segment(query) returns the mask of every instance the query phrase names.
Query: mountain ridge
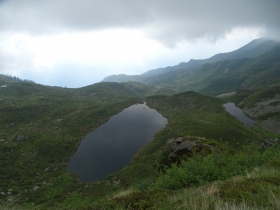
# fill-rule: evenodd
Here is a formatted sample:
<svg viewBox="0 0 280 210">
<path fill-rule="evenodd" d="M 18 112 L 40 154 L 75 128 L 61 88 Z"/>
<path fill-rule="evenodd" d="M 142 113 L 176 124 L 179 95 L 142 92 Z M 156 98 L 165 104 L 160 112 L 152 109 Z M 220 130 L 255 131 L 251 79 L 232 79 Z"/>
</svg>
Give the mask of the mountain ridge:
<svg viewBox="0 0 280 210">
<path fill-rule="evenodd" d="M 187 71 L 183 68 L 164 74 L 148 77 L 150 85 L 134 82 L 103 82 L 79 88 L 67 88 L 46 86 L 34 83 L 24 83 L 12 80 L 0 89 L 0 172 L 1 176 L 0 189 L 0 209 L 74 209 L 172 209 L 176 207 L 183 209 L 203 209 L 214 206 L 218 209 L 228 209 L 230 200 L 232 207 L 241 206 L 245 209 L 279 209 L 280 184 L 280 146 L 276 139 L 280 139 L 279 123 L 280 97 L 280 85 L 271 87 L 271 85 L 280 84 L 280 46 L 276 46 L 268 52 L 260 56 L 252 58 L 239 58 L 205 64 L 193 71 Z M 104 123 L 112 116 L 131 105 L 144 102 L 151 108 L 156 110 L 168 119 L 168 123 L 164 129 L 155 134 L 150 143 L 136 154 L 130 164 L 100 182 L 82 183 L 75 174 L 70 174 L 65 171 L 68 162 L 79 146 L 83 138 Z M 245 126 L 223 108 L 223 104 L 232 101 L 246 110 L 249 116 L 256 120 L 258 126 L 250 127 Z M 197 148 L 174 159 L 170 157 L 170 150 L 166 144 L 171 138 L 185 144 L 196 144 Z M 225 98 L 213 97 L 217 92 L 239 89 L 235 95 Z M 212 149 L 206 151 L 198 149 L 200 144 Z M 275 145 L 270 147 L 264 144 L 267 140 Z"/>
<path fill-rule="evenodd" d="M 167 73 L 173 71 L 183 70 L 190 71 L 199 67 L 206 63 L 211 63 L 227 59 L 232 60 L 237 58 L 246 57 L 251 58 L 256 57 L 269 51 L 274 47 L 280 44 L 280 42 L 267 38 L 259 38 L 261 39 L 256 39 L 252 41 L 240 48 L 236 50 L 230 52 L 224 53 L 219 53 L 214 55 L 207 59 L 197 60 L 192 59 L 187 62 L 182 62 L 174 66 L 167 66 L 167 67 L 149 70 L 139 75 L 128 75 L 122 74 L 116 75 L 112 75 L 105 78 L 101 81 L 116 82 L 136 81 L 135 77 L 136 78 L 143 76 L 154 76 Z"/>
<path fill-rule="evenodd" d="M 204 94 L 217 95 L 228 92 L 235 91 L 243 88 L 262 87 L 268 85 L 275 85 L 280 84 L 280 73 L 279 69 L 280 57 L 280 45 L 273 46 L 276 42 L 266 41 L 256 45 L 260 47 L 256 50 L 250 51 L 249 55 L 262 54 L 256 57 L 239 57 L 244 53 L 249 53 L 243 49 L 241 54 L 231 55 L 237 57 L 234 59 L 227 59 L 211 63 L 206 63 L 197 68 L 193 69 L 184 68 L 182 63 L 180 64 L 181 68 L 174 69 L 168 73 L 151 76 L 145 76 L 139 75 L 129 76 L 125 75 L 111 76 L 117 82 L 121 82 L 125 80 L 130 80 L 139 82 L 145 84 L 154 86 L 158 88 L 165 88 L 170 89 L 176 92 L 191 91 L 199 92 Z M 264 52 L 272 47 L 274 47 L 270 51 Z"/>
</svg>

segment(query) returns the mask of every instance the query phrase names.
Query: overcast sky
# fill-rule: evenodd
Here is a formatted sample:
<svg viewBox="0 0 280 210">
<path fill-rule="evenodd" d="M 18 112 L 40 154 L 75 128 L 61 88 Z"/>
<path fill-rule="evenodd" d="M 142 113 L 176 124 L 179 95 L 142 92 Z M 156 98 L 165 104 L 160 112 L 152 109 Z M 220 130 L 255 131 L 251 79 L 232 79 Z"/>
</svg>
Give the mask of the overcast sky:
<svg viewBox="0 0 280 210">
<path fill-rule="evenodd" d="M 279 39 L 280 35 L 280 0 L 148 0 L 60 0 L 0 0 L 0 73 L 14 75 L 24 79 L 30 79 L 42 84 L 72 87 L 79 87 L 95 83 L 112 74 L 140 74 L 148 70 L 162 67 L 175 65 L 181 62 L 187 62 L 190 58 L 199 59 L 207 58 L 217 53 L 232 51 L 259 37 L 267 36 Z"/>
</svg>

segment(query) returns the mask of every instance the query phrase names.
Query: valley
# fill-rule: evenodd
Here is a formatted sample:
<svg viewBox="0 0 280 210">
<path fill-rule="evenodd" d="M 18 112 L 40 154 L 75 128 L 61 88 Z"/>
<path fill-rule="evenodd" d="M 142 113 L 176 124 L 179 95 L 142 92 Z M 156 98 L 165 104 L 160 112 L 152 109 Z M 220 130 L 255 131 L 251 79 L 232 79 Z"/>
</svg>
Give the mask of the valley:
<svg viewBox="0 0 280 210">
<path fill-rule="evenodd" d="M 108 77 L 102 82 L 80 88 L 65 88 L 41 85 L 30 81 L 24 81 L 0 74 L 0 173 L 1 177 L 0 190 L 0 208 L 9 209 L 171 209 L 175 206 L 179 209 L 279 209 L 280 185 L 280 129 L 280 50 L 279 43 L 261 38 L 252 42 L 240 49 L 228 54 L 219 54 L 205 60 L 192 60 L 187 63 L 181 63 L 176 66 L 158 69 L 134 76 L 120 75 Z M 98 181 L 82 182 L 77 174 L 65 171 L 71 159 L 77 151 L 83 139 L 90 133 L 99 129 L 114 116 L 132 106 L 143 103 L 144 100 L 147 106 L 166 118 L 168 122 L 162 130 L 158 129 L 150 141 L 133 154 L 133 159 L 115 172 Z M 231 101 L 243 111 L 245 115 L 255 121 L 254 126 L 248 127 L 226 111 L 223 105 Z M 223 93 L 223 97 L 214 97 Z M 108 168 L 111 163 L 105 163 Z"/>
</svg>

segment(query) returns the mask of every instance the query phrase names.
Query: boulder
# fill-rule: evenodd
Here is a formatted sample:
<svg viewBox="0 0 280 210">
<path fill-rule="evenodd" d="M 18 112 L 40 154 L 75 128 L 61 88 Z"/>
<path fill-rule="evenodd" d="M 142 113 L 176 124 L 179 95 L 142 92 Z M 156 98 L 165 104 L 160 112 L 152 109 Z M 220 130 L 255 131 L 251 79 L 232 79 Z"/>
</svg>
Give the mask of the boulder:
<svg viewBox="0 0 280 210">
<path fill-rule="evenodd" d="M 174 138 L 171 138 L 170 140 L 169 138 L 166 144 L 168 147 L 169 145 L 174 143 Z"/>
<path fill-rule="evenodd" d="M 213 148 L 207 144 L 203 144 L 202 147 L 211 152 L 213 151 Z"/>
<path fill-rule="evenodd" d="M 183 142 L 183 138 L 181 137 L 176 138 L 174 141 L 176 144 L 181 144 Z"/>
<path fill-rule="evenodd" d="M 166 143 L 169 148 L 173 151 L 177 146 L 178 145 L 174 142 L 174 138 L 170 139 L 168 139 L 167 143 Z"/>
<path fill-rule="evenodd" d="M 7 140 L 5 139 L 0 139 L 0 142 L 5 142 Z"/>
<path fill-rule="evenodd" d="M 192 152 L 193 147 L 197 145 L 195 142 L 194 142 L 187 141 L 183 142 L 180 144 L 176 146 L 177 147 L 173 149 L 173 153 L 174 152 L 177 154 L 187 153 Z"/>
<path fill-rule="evenodd" d="M 24 138 L 24 136 L 21 136 L 19 135 L 16 140 L 19 141 L 23 140 Z"/>
<path fill-rule="evenodd" d="M 27 137 L 19 135 L 16 140 L 19 141 L 26 140 L 30 138 L 28 137 Z"/>
<path fill-rule="evenodd" d="M 268 139 L 269 141 L 274 143 L 277 144 L 278 143 L 278 139 Z"/>
<path fill-rule="evenodd" d="M 194 141 L 186 140 L 184 142 L 182 137 L 179 137 L 175 139 L 173 138 L 168 140 L 166 144 L 169 149 L 171 150 L 168 156 L 168 158 L 174 159 L 175 160 L 180 159 L 181 156 L 186 156 L 184 155 L 191 156 L 192 156 L 193 153 L 200 153 L 206 155 L 212 152 L 213 150 L 213 148 L 207 144 L 202 144 L 199 139 Z"/>
<path fill-rule="evenodd" d="M 276 142 L 272 141 L 270 140 L 272 139 L 266 139 L 265 142 L 266 145 L 271 146 L 275 146 Z"/>
<path fill-rule="evenodd" d="M 168 155 L 168 158 L 177 158 L 178 156 L 176 153 L 172 152 Z"/>
<path fill-rule="evenodd" d="M 265 139 L 265 141 L 261 143 L 261 147 L 265 147 L 263 148 L 267 147 L 276 146 L 278 143 L 278 139 Z"/>
<path fill-rule="evenodd" d="M 33 189 L 33 191 L 37 191 L 39 188 L 39 186 L 34 186 Z"/>
<path fill-rule="evenodd" d="M 201 144 L 200 140 L 197 140 L 193 142 L 197 144 L 200 145 L 201 145 Z"/>
</svg>

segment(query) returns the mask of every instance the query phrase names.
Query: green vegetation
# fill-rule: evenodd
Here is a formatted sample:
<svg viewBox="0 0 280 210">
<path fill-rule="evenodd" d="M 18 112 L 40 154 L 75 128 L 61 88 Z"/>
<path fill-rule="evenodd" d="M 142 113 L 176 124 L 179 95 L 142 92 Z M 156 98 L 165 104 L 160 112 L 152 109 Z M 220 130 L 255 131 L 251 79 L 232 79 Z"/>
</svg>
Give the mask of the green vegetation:
<svg viewBox="0 0 280 210">
<path fill-rule="evenodd" d="M 280 133 L 280 105 L 279 107 L 280 101 L 280 85 L 271 86 L 260 89 L 261 88 L 255 89 L 244 89 L 237 92 L 236 95 L 231 96 L 224 100 L 229 100 L 233 101 L 245 111 L 245 114 L 254 119 L 255 119 L 257 124 L 270 131 Z"/>
<path fill-rule="evenodd" d="M 0 142 L 1 176 L 0 192 L 4 193 L 1 197 L 1 202 L 7 202 L 11 200 L 12 204 L 4 204 L 3 208 L 43 209 L 154 209 L 169 209 L 175 205 L 181 208 L 188 208 L 192 205 L 198 208 L 203 205 L 210 206 L 200 209 L 210 209 L 215 206 L 234 205 L 258 206 L 271 208 L 275 203 L 264 196 L 266 204 L 253 203 L 250 192 L 240 191 L 240 193 L 247 193 L 243 201 L 230 197 L 224 189 L 235 185 L 231 177 L 237 176 L 245 176 L 257 167 L 269 167 L 279 174 L 279 159 L 278 150 L 271 149 L 261 150 L 253 145 L 258 145 L 267 138 L 279 138 L 278 134 L 268 132 L 259 127 L 251 128 L 243 126 L 240 122 L 226 112 L 222 106 L 224 99 L 201 95 L 194 92 L 187 92 L 169 96 L 145 96 L 161 91 L 138 83 L 101 83 L 78 89 L 71 89 L 45 86 L 29 83 L 10 83 L 7 87 L 0 90 L 0 108 L 1 114 L 0 125 L 0 139 L 5 140 Z M 79 181 L 76 175 L 65 173 L 67 163 L 75 152 L 84 136 L 108 120 L 109 117 L 129 106 L 142 100 L 168 118 L 168 124 L 166 128 L 156 134 L 152 142 L 139 152 L 131 163 L 122 170 L 109 176 L 104 181 L 85 184 Z M 188 158 L 179 164 L 174 164 L 168 157 L 168 152 L 165 146 L 167 139 L 178 136 L 201 141 L 210 145 L 215 148 L 213 153 L 203 158 L 198 155 Z M 270 177 L 261 179 L 261 189 L 272 189 L 273 195 L 278 196 L 277 181 Z M 217 185 L 219 192 L 207 195 L 207 189 L 212 185 Z M 251 179 L 244 178 L 242 184 L 250 183 Z M 192 199 L 191 203 L 186 201 Z"/>
<path fill-rule="evenodd" d="M 42 86 L 29 81 L 23 82 L 6 76 L 0 75 L 0 93 L 0 172 L 1 176 L 0 189 L 0 209 L 150 209 L 251 209 L 280 209 L 280 163 L 279 142 L 264 146 L 267 139 L 280 139 L 279 122 L 280 101 L 279 70 L 279 46 L 261 56 L 255 58 L 253 50 L 248 59 L 233 53 L 229 59 L 214 63 L 214 60 L 227 56 L 222 54 L 213 58 L 213 62 L 205 64 L 194 70 L 195 64 L 186 71 L 184 63 L 180 64 L 175 71 L 155 76 L 146 76 L 148 85 L 134 82 L 118 83 L 104 82 L 77 89 Z M 131 163 L 115 174 L 111 174 L 103 181 L 85 184 L 78 180 L 77 175 L 66 173 L 66 166 L 84 137 L 117 113 L 129 106 L 146 101 L 148 106 L 158 111 L 169 120 L 165 128 L 156 134 L 151 142 L 135 155 Z M 194 152 L 176 162 L 168 157 L 170 150 L 166 145 L 168 139 L 177 137 L 210 145 L 214 151 L 202 154 Z M 256 127 L 247 127 L 225 111 L 222 105 L 228 101 L 232 101 L 244 110 L 245 114 L 256 120 Z M 233 91 L 237 93 L 228 97 L 218 98 L 184 90 L 195 90 L 210 95 Z M 246 51 L 238 51 L 242 54 Z"/>
<path fill-rule="evenodd" d="M 49 197 L 52 201 L 59 200 L 61 195 L 68 192 L 74 186 L 82 186 L 75 176 L 75 182 L 70 184 L 72 175 L 66 174 L 65 169 L 68 162 L 75 152 L 84 136 L 108 120 L 110 116 L 116 114 L 125 108 L 138 102 L 143 102 L 140 98 L 131 97 L 138 91 L 137 95 L 145 94 L 151 90 L 151 88 L 146 88 L 141 91 L 141 85 L 135 85 L 135 90 L 133 90 L 133 84 L 102 83 L 79 89 L 70 89 L 54 87 L 48 87 L 31 83 L 10 83 L 5 87 L 0 89 L 0 110 L 1 114 L 0 123 L 0 154 L 1 164 L 0 171 L 1 177 L 0 192 L 3 192 L 4 196 L 1 200 L 8 199 L 14 199 L 19 196 L 18 202 L 26 201 L 33 202 L 37 204 L 43 203 Z M 129 90 L 126 86 L 130 86 Z"/>
<path fill-rule="evenodd" d="M 129 81 L 135 81 L 146 84 L 153 85 L 159 88 L 166 88 L 177 92 L 190 91 L 195 91 L 203 94 L 212 95 L 218 95 L 224 93 L 240 90 L 246 88 L 262 88 L 268 86 L 280 84 L 280 46 L 278 42 L 268 41 L 255 46 L 256 43 L 249 48 L 241 49 L 228 54 L 219 54 L 205 60 L 192 60 L 187 63 L 181 63 L 173 67 L 167 67 L 163 69 L 153 70 L 160 73 L 156 74 L 152 71 L 148 71 L 142 75 L 135 75 L 131 76 L 125 75 L 113 75 L 103 80 L 116 82 Z"/>
<path fill-rule="evenodd" d="M 159 189 L 178 189 L 186 187 L 199 186 L 203 184 L 210 183 L 214 181 L 220 180 L 224 180 L 237 175 L 244 175 L 246 171 L 251 170 L 256 167 L 260 166 L 274 159 L 279 160 L 280 158 L 279 149 L 271 149 L 263 151 L 264 152 L 259 151 L 259 146 L 255 148 L 252 144 L 250 147 L 237 151 L 224 147 L 218 148 L 216 145 L 215 150 L 212 154 L 205 157 L 200 155 L 196 155 L 186 161 L 184 161 L 179 165 L 175 163 L 163 173 L 159 177 L 156 182 L 154 188 Z"/>
<path fill-rule="evenodd" d="M 34 83 L 34 81 L 24 79 L 24 80 L 21 79 L 17 77 L 13 76 L 13 77 L 9 75 L 1 75 L 0 73 L 0 86 L 5 85 L 11 83 L 19 82 L 23 83 L 21 82 L 28 83 Z"/>
</svg>

